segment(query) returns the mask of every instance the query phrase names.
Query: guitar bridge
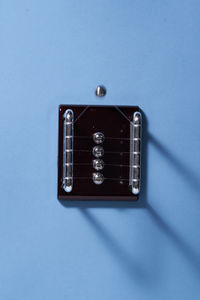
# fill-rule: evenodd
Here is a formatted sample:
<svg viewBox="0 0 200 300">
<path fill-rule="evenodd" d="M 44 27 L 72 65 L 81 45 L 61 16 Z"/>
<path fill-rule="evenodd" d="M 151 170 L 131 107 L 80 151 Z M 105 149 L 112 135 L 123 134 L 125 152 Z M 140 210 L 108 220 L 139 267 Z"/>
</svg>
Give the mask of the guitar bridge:
<svg viewBox="0 0 200 300">
<path fill-rule="evenodd" d="M 59 108 L 59 139 L 58 162 L 58 199 L 69 200 L 137 200 L 140 192 L 141 178 L 141 149 L 142 115 L 138 106 L 91 106 L 61 105 Z"/>
</svg>

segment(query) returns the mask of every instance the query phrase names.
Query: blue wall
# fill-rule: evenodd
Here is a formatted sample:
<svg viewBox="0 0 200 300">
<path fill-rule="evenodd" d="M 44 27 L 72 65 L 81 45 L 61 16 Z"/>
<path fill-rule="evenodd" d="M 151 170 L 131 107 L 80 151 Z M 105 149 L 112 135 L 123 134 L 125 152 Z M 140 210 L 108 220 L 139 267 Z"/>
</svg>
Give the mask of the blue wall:
<svg viewBox="0 0 200 300">
<path fill-rule="evenodd" d="M 64 0 L 0 0 L 0 7 L 0 234 L 0 300 L 30 299 L 67 300 L 154 299 L 200 299 L 200 153 L 200 119 L 199 115 L 200 107 L 200 2 L 193 0 L 154 0 L 117 0 Z M 57 199 L 57 142 L 58 106 L 62 104 L 115 104 L 139 105 L 145 113 L 148 125 L 145 135 L 146 166 L 143 173 L 144 187 L 140 202 L 132 205 L 125 203 L 75 205 L 63 206 Z M 98 83 L 102 83 L 108 88 L 106 98 L 95 98 L 94 90 Z"/>
</svg>

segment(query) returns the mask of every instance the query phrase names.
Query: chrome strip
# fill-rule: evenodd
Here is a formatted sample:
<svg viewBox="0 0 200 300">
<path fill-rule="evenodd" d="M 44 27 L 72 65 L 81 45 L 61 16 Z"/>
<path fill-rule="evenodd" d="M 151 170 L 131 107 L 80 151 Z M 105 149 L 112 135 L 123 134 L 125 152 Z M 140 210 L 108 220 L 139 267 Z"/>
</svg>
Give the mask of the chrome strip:
<svg viewBox="0 0 200 300">
<path fill-rule="evenodd" d="M 129 167 L 130 165 L 129 178 L 129 186 L 131 186 L 132 193 L 135 195 L 138 195 L 140 191 L 141 165 L 141 144 L 142 116 L 140 112 L 135 112 L 133 115 L 133 120 L 130 124 L 130 162 Z M 139 160 L 138 158 L 136 155 L 139 155 Z"/>
<path fill-rule="evenodd" d="M 67 109 L 64 114 L 63 133 L 63 189 L 68 193 L 72 191 L 73 185 L 73 148 L 74 128 L 74 115 L 72 109 Z M 67 140 L 72 139 L 70 143 L 66 142 L 66 138 Z"/>
</svg>

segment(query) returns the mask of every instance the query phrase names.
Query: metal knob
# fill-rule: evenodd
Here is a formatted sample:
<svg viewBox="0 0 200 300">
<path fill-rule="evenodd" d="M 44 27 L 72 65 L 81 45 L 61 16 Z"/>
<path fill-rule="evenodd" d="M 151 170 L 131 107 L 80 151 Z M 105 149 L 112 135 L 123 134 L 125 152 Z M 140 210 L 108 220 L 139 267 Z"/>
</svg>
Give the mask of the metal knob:
<svg viewBox="0 0 200 300">
<path fill-rule="evenodd" d="M 106 88 L 104 86 L 100 85 L 98 87 L 97 85 L 95 92 L 96 96 L 100 97 L 104 97 L 106 94 Z"/>
<path fill-rule="evenodd" d="M 102 170 L 104 167 L 104 163 L 102 159 L 94 159 L 93 162 L 93 168 L 96 170 Z"/>
<path fill-rule="evenodd" d="M 99 132 L 97 132 L 93 134 L 93 141 L 97 144 L 102 144 L 103 143 L 105 138 L 103 133 Z"/>
<path fill-rule="evenodd" d="M 102 146 L 97 146 L 93 147 L 93 148 L 92 152 L 95 157 L 98 158 L 103 156 L 104 154 L 104 150 Z"/>
<path fill-rule="evenodd" d="M 98 185 L 102 184 L 104 180 L 104 178 L 103 174 L 102 174 L 98 172 L 97 173 L 93 173 L 93 182 Z"/>
</svg>

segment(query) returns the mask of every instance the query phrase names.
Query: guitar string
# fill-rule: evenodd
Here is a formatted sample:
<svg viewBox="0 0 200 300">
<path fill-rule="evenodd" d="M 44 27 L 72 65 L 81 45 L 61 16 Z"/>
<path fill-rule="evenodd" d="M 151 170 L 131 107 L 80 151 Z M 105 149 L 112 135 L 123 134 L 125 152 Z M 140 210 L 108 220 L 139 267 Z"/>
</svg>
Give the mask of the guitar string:
<svg viewBox="0 0 200 300">
<path fill-rule="evenodd" d="M 123 178 L 119 177 L 113 178 L 105 177 L 104 180 L 106 179 L 109 180 L 120 180 L 118 181 L 122 180 L 125 181 L 129 181 L 129 178 Z M 81 176 L 79 177 L 75 176 L 72 178 L 77 179 L 92 179 L 92 177 L 87 177 Z M 110 166 L 126 167 L 131 167 L 128 165 L 118 165 L 106 164 Z M 86 165 L 93 165 L 91 164 L 83 164 Z M 77 163 L 75 164 L 73 165 L 80 165 Z M 94 172 L 96 171 L 95 169 Z M 101 169 L 100 171 L 102 171 Z M 138 169 L 138 166 L 137 167 Z"/>
<path fill-rule="evenodd" d="M 117 111 L 131 124 L 133 125 L 133 121 L 128 118 L 122 111 L 118 106 L 114 106 Z M 91 105 L 87 105 L 83 110 L 77 117 L 74 122 L 75 124 L 79 118 L 83 115 L 90 106 Z M 127 140 L 132 140 L 129 138 L 123 138 L 109 137 L 105 138 L 108 139 L 112 139 Z M 73 137 L 80 138 L 91 138 L 91 136 L 75 136 Z M 140 125 L 135 125 L 138 126 L 142 126 Z"/>
<path fill-rule="evenodd" d="M 133 125 L 133 121 L 130 120 L 121 110 L 118 106 L 114 106 L 117 111 L 131 124 Z M 75 120 L 74 124 L 75 123 L 76 123 L 79 118 L 84 114 L 89 107 L 89 106 L 90 105 L 86 106 L 83 110 L 78 116 Z M 106 139 L 124 140 L 130 141 L 132 139 L 128 138 L 123 138 L 119 137 L 121 138 L 115 137 L 106 137 Z M 90 139 L 93 137 L 91 136 L 73 136 L 76 138 Z M 140 125 L 135 125 L 138 126 L 142 126 Z"/>
<path fill-rule="evenodd" d="M 121 181 L 129 181 L 129 179 L 127 178 L 119 178 L 121 177 L 117 178 L 114 178 L 104 177 L 104 180 Z M 72 179 L 89 180 L 87 179 L 92 180 L 92 177 L 79 177 L 75 176 L 76 177 L 72 177 L 74 178 Z"/>
<path fill-rule="evenodd" d="M 104 180 L 114 180 L 125 181 L 129 181 L 129 179 L 125 178 L 104 178 Z M 131 122 L 124 113 L 116 106 L 115 105 L 116 110 L 120 112 L 129 123 L 132 124 L 132 120 Z M 105 139 L 109 139 L 126 140 L 131 140 L 128 138 L 118 138 L 112 137 L 108 137 Z M 92 178 L 90 177 L 72 177 L 75 179 L 88 179 L 92 180 Z M 88 105 L 78 117 L 75 121 L 77 121 L 82 114 L 86 111 L 89 106 Z M 105 152 L 108 153 L 124 153 L 128 154 L 131 152 Z M 76 151 L 86 152 L 90 152 L 92 151 L 86 150 L 73 150 Z M 86 137 L 82 136 L 82 138 L 92 138 L 90 137 Z M 130 167 L 128 165 L 124 165 L 122 166 L 126 166 Z M 78 137 L 80 138 L 80 136 L 75 136 Z"/>
<path fill-rule="evenodd" d="M 129 123 L 133 123 L 132 122 L 122 111 L 118 106 L 115 106 L 115 109 L 126 119 Z"/>
<path fill-rule="evenodd" d="M 114 137 L 108 136 L 110 137 L 105 137 L 105 140 L 127 140 L 128 141 L 132 139 L 128 138 L 118 137 Z M 79 139 L 77 138 L 84 139 L 91 139 L 92 141 L 92 136 L 74 136 L 74 138 Z M 67 136 L 66 137 L 67 139 Z"/>
<path fill-rule="evenodd" d="M 89 106 L 90 105 L 86 106 L 83 110 L 77 117 L 74 122 L 75 124 L 79 118 L 84 114 L 89 107 Z"/>
<path fill-rule="evenodd" d="M 120 154 L 120 155 L 133 153 L 133 154 L 140 154 L 140 152 L 136 152 L 134 153 L 134 150 L 133 152 L 131 151 L 104 151 L 104 155 L 107 154 Z M 79 149 L 81 150 L 75 149 L 74 148 L 73 152 L 81 152 L 88 153 L 92 153 L 92 151 L 90 150 L 85 150 Z"/>
<path fill-rule="evenodd" d="M 111 166 L 116 167 L 131 167 L 129 165 L 125 164 L 114 164 L 104 163 L 104 166 L 109 166 L 113 167 Z M 90 163 L 80 163 L 76 162 L 78 163 L 73 163 L 73 165 L 78 166 L 91 166 L 94 164 Z M 66 164 L 67 166 L 67 163 Z"/>
</svg>

